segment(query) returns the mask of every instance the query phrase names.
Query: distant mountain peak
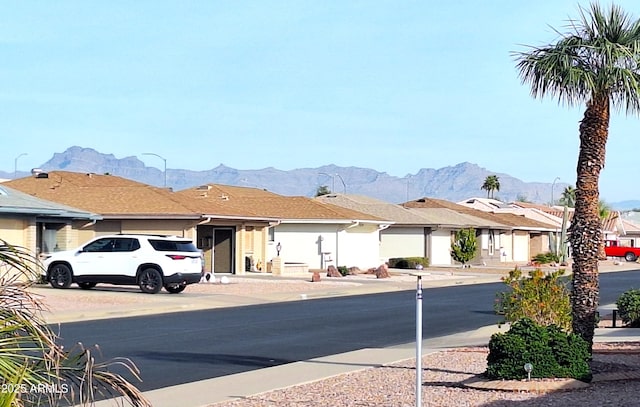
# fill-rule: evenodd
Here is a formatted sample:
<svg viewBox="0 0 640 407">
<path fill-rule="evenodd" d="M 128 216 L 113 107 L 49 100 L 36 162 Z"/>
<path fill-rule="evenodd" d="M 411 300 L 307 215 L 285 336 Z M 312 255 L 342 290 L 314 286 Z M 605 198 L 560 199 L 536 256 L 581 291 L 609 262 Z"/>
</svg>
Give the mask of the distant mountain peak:
<svg viewBox="0 0 640 407">
<path fill-rule="evenodd" d="M 156 186 L 162 186 L 166 175 L 167 186 L 177 190 L 213 183 L 259 188 L 283 195 L 298 196 L 313 196 L 320 185 L 328 186 L 337 192 L 367 196 L 394 203 L 398 203 L 421 197 L 439 198 L 457 202 L 479 194 L 480 188 L 488 175 L 500 175 L 501 188 L 497 195 L 502 201 L 511 201 L 524 197 L 534 202 L 543 203 L 550 201 L 550 183 L 527 183 L 506 174 L 497 174 L 470 162 L 464 162 L 438 169 L 422 168 L 415 174 L 398 177 L 369 168 L 353 167 L 341 167 L 334 164 L 328 164 L 315 168 L 303 168 L 285 171 L 271 167 L 249 170 L 240 170 L 220 164 L 210 170 L 196 171 L 185 169 L 167 169 L 166 173 L 155 167 L 147 167 L 136 155 L 118 159 L 112 154 L 101 153 L 91 148 L 73 146 L 60 153 L 54 153 L 52 158 L 40 167 L 45 171 L 60 170 L 79 172 L 107 173 Z M 8 175 L 0 171 L 0 177 Z M 30 175 L 23 172 L 19 176 Z M 556 187 L 565 187 L 559 183 Z"/>
</svg>

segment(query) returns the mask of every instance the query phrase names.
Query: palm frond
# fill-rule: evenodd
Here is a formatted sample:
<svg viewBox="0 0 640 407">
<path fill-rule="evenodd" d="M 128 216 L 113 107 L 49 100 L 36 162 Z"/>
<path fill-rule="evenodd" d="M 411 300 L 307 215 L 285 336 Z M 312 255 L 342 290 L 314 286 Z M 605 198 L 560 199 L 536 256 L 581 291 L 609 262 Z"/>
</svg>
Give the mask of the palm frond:
<svg viewBox="0 0 640 407">
<path fill-rule="evenodd" d="M 549 95 L 570 106 L 589 101 L 597 97 L 606 96 L 614 107 L 624 109 L 629 113 L 640 113 L 640 31 L 640 20 L 633 20 L 620 7 L 612 5 L 607 13 L 598 4 L 592 4 L 589 10 L 580 7 L 580 19 L 570 20 L 566 27 L 568 31 L 563 34 L 555 30 L 562 36 L 555 44 L 538 47 L 528 47 L 527 51 L 513 53 L 521 81 L 530 85 L 532 97 L 544 97 Z"/>
<path fill-rule="evenodd" d="M 13 395 L 1 395 L 0 406 L 41 405 L 45 398 L 48 405 L 57 405 L 62 400 L 79 402 L 83 405 L 92 405 L 97 397 L 107 397 L 124 396 L 119 402 L 142 407 L 151 406 L 144 396 L 125 376 L 129 376 L 134 380 L 140 380 L 139 372 L 133 363 L 126 359 L 116 359 L 97 363 L 91 351 L 83 347 L 67 352 L 57 342 L 57 336 L 47 325 L 42 313 L 45 309 L 42 299 L 28 290 L 39 277 L 41 266 L 36 257 L 27 249 L 12 245 L 0 238 L 0 384 L 14 384 L 18 383 L 45 388 L 44 392 L 24 392 Z M 123 374 L 115 373 L 114 369 L 123 370 Z M 57 389 L 61 391 L 48 391 Z"/>
<path fill-rule="evenodd" d="M 151 407 L 150 403 L 138 389 L 122 375 L 126 374 L 138 381 L 142 381 L 139 374 L 140 372 L 132 361 L 126 358 L 117 358 L 104 362 L 97 362 L 91 348 L 86 348 L 80 343 L 77 348 L 69 352 L 58 369 L 58 376 L 62 384 L 66 383 L 71 391 L 66 395 L 65 399 L 84 406 L 99 398 L 111 398 L 123 395 L 129 403 L 136 407 Z M 99 353 L 99 349 L 97 346 L 93 348 Z M 122 370 L 122 374 L 113 370 Z"/>
</svg>

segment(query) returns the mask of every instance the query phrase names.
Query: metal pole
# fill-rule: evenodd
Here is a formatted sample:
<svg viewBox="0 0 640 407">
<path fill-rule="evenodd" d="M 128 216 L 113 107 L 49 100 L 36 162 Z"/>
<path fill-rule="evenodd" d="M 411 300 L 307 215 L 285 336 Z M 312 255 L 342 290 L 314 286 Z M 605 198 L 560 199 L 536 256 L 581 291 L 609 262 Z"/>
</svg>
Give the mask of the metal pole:
<svg viewBox="0 0 640 407">
<path fill-rule="evenodd" d="M 347 189 L 346 184 L 344 180 L 340 175 L 336 173 L 335 175 L 339 178 L 343 185 L 344 194 L 346 195 L 347 191 Z"/>
<path fill-rule="evenodd" d="M 14 180 L 17 176 L 17 173 L 18 159 L 23 156 L 28 155 L 27 153 L 22 153 L 15 157 L 14 164 L 14 174 L 13 176 Z"/>
<path fill-rule="evenodd" d="M 413 273 L 411 274 L 417 277 L 416 304 L 416 391 L 415 389 L 416 396 L 415 407 L 422 407 L 422 336 L 422 299 L 423 295 L 422 290 L 422 279 L 423 273 Z"/>
<path fill-rule="evenodd" d="M 558 177 L 556 177 L 553 182 L 552 184 L 551 195 L 551 206 L 554 206 L 554 189 L 556 181 L 560 180 L 560 178 Z"/>
<path fill-rule="evenodd" d="M 330 174 L 322 172 L 321 172 L 317 174 L 324 175 L 330 177 L 331 177 L 332 180 L 331 193 L 335 193 L 335 175 Z"/>
<path fill-rule="evenodd" d="M 142 155 L 151 155 L 159 158 L 163 160 L 164 164 L 164 172 L 163 170 L 164 178 L 164 186 L 166 189 L 167 183 L 167 159 L 155 153 L 142 153 Z"/>
</svg>

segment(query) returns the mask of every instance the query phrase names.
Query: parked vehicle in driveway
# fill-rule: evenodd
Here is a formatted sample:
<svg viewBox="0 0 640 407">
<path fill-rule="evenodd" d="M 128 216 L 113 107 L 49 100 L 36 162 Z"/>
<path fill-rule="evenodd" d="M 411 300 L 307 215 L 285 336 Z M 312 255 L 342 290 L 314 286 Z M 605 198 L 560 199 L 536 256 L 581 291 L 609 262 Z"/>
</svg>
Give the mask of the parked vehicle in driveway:
<svg viewBox="0 0 640 407">
<path fill-rule="evenodd" d="M 164 287 L 169 293 L 180 293 L 190 284 L 197 283 L 201 279 L 203 264 L 201 251 L 188 239 L 174 236 L 156 235 L 117 234 L 97 237 L 77 249 L 44 254 L 43 263 L 46 274 L 44 278 L 55 288 L 67 288 L 73 283 L 84 289 L 91 289 L 99 283 L 105 283 L 117 285 L 138 285 L 144 293 L 157 293 Z"/>
<path fill-rule="evenodd" d="M 605 243 L 605 253 L 607 257 L 616 257 L 625 258 L 625 260 L 630 262 L 635 261 L 640 257 L 640 247 L 634 247 L 627 245 L 625 245 L 618 241 L 612 240 L 607 240 Z"/>
</svg>

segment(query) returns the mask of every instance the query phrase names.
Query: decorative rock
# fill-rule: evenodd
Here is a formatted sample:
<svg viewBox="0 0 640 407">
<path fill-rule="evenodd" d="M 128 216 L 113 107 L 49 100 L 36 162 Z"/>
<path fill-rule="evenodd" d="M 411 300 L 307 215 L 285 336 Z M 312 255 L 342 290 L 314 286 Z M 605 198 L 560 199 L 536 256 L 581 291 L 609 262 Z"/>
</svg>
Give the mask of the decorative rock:
<svg viewBox="0 0 640 407">
<path fill-rule="evenodd" d="M 338 271 L 336 267 L 332 265 L 330 265 L 327 270 L 327 277 L 342 277 L 342 274 Z"/>
<path fill-rule="evenodd" d="M 311 283 L 312 282 L 320 282 L 321 280 L 321 278 L 319 272 L 315 271 L 314 271 L 312 275 Z"/>
<path fill-rule="evenodd" d="M 388 267 L 386 263 L 378 267 L 375 272 L 376 278 L 380 279 L 381 278 L 390 278 L 390 275 L 388 271 Z"/>
<path fill-rule="evenodd" d="M 348 268 L 348 274 L 351 275 L 356 275 L 361 273 L 361 270 L 357 267 L 352 267 Z"/>
</svg>

